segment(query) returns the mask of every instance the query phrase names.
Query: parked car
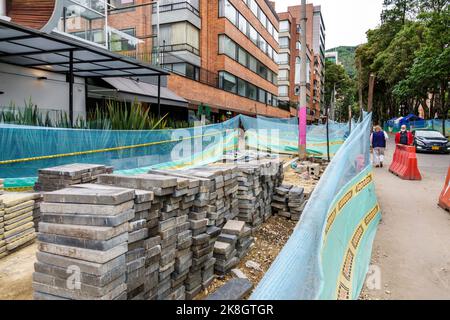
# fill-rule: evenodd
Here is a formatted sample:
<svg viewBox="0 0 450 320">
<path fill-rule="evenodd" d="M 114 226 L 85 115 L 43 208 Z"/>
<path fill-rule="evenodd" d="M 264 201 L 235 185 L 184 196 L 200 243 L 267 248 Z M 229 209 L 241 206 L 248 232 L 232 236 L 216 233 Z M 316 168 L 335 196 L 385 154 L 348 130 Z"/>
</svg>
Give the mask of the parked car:
<svg viewBox="0 0 450 320">
<path fill-rule="evenodd" d="M 447 138 L 443 136 L 440 132 L 431 130 L 417 130 L 413 131 L 414 139 L 414 144 L 417 152 L 423 152 L 444 153 L 450 153 L 450 143 Z"/>
</svg>

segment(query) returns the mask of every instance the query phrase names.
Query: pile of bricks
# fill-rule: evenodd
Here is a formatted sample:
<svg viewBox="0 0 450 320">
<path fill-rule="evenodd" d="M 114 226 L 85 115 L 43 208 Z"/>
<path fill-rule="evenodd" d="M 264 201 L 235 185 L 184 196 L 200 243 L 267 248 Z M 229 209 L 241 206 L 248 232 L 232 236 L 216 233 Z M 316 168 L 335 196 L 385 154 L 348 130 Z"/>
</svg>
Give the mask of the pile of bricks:
<svg viewBox="0 0 450 320">
<path fill-rule="evenodd" d="M 35 204 L 34 199 L 38 195 L 31 193 L 7 193 L 0 195 L 0 257 L 4 257 L 14 251 L 29 245 L 34 242 L 36 235 L 33 220 L 33 211 Z"/>
<path fill-rule="evenodd" d="M 146 252 L 146 274 L 144 283 L 146 299 L 184 299 L 185 289 L 180 269 L 176 273 L 176 263 L 177 259 L 189 262 L 192 234 L 189 229 L 191 225 L 188 219 L 188 214 L 193 203 L 192 192 L 196 190 L 196 185 L 187 179 L 153 174 L 144 174 L 135 176 L 103 175 L 99 177 L 99 183 L 117 186 L 127 187 L 154 192 L 154 198 L 150 208 L 147 226 L 149 239 L 144 240 L 144 248 Z"/>
<path fill-rule="evenodd" d="M 33 221 L 35 230 L 38 231 L 39 223 L 41 220 L 40 205 L 43 199 L 43 196 L 39 193 L 35 193 L 33 198 L 34 202 L 33 213 Z"/>
<path fill-rule="evenodd" d="M 151 217 L 150 212 L 154 195 L 152 191 L 135 190 L 134 204 L 133 208 L 134 214 L 129 213 L 128 222 L 128 250 L 126 254 L 126 258 L 127 270 L 126 274 L 127 292 L 127 299 L 131 300 L 136 299 L 144 299 L 145 291 L 146 258 L 145 241 L 148 237 L 149 230 L 147 226 L 148 221 Z M 73 187 L 97 190 L 95 189 L 112 190 L 120 190 L 121 188 L 96 184 L 80 184 Z M 158 211 L 155 218 L 158 219 Z"/>
<path fill-rule="evenodd" d="M 35 191 L 55 191 L 78 184 L 85 183 L 95 183 L 99 174 L 112 173 L 114 168 L 102 165 L 88 164 L 70 164 L 66 165 L 43 169 L 40 169 L 38 175 L 38 181 L 36 182 L 34 187 Z"/>
<path fill-rule="evenodd" d="M 245 222 L 254 230 L 258 229 L 272 214 L 272 208 L 271 204 L 275 187 L 281 184 L 284 177 L 282 163 L 277 160 L 266 159 L 266 160 L 253 161 L 238 164 L 238 178 L 239 186 L 238 190 L 239 208 L 239 212 L 238 219 Z"/>
<path fill-rule="evenodd" d="M 223 168 L 214 166 L 187 170 L 163 171 L 150 171 L 155 173 L 186 178 L 193 187 L 189 189 L 197 192 L 188 193 L 194 195 L 193 205 L 189 213 L 190 230 L 192 238 L 192 260 L 189 272 L 179 270 L 175 273 L 186 277 L 185 285 L 186 287 L 186 298 L 191 299 L 197 295 L 201 290 L 207 287 L 214 279 L 214 266 L 216 261 L 213 257 L 214 244 L 221 230 L 220 226 L 230 219 L 235 218 L 238 212 L 238 201 L 236 193 L 237 189 L 237 176 L 235 172 L 236 168 L 230 167 Z M 179 233 L 179 237 L 184 236 Z M 177 262 L 177 266 L 182 264 Z M 186 259 L 179 261 L 188 261 Z"/>
<path fill-rule="evenodd" d="M 101 188 L 70 188 L 43 195 L 45 200 L 41 204 L 42 220 L 38 237 L 39 243 L 33 278 L 34 298 L 39 300 L 43 299 L 110 300 L 119 300 L 127 299 L 127 258 L 129 234 L 129 221 L 134 215 L 134 190 L 113 188 L 109 189 Z"/>
<path fill-rule="evenodd" d="M 305 193 L 303 188 L 292 186 L 294 185 L 282 185 L 279 187 L 275 188 L 275 195 L 273 199 L 272 205 L 275 214 L 295 221 L 299 221 L 302 213 L 307 203 L 307 196 Z"/>
<path fill-rule="evenodd" d="M 221 232 L 214 247 L 214 256 L 216 259 L 215 270 L 221 274 L 225 274 L 231 271 L 249 251 L 250 247 L 254 240 L 251 236 L 251 228 L 246 226 L 245 222 L 233 220 L 226 223 Z"/>
</svg>

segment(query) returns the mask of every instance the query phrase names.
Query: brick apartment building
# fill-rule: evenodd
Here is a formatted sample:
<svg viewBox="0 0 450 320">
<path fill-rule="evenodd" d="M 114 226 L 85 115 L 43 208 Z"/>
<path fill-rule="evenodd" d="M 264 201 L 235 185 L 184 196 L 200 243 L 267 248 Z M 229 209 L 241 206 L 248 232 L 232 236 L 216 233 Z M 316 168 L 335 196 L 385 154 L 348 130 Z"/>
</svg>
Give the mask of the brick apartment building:
<svg viewBox="0 0 450 320">
<path fill-rule="evenodd" d="M 278 90 L 277 83 L 278 67 L 277 63 L 278 49 L 278 17 L 271 3 L 264 0 L 198 0 L 189 2 L 190 9 L 180 9 L 165 3 L 174 1 L 161 1 L 160 12 L 160 45 L 162 57 L 161 65 L 174 73 L 168 79 L 168 88 L 189 101 L 189 108 L 194 110 L 201 104 L 209 106 L 215 115 L 232 114 L 262 115 L 276 117 L 289 117 L 289 111 L 278 107 Z M 180 29 L 179 24 L 186 24 L 186 43 L 180 43 L 178 38 L 171 29 Z M 186 10 L 184 14 L 176 11 Z M 153 22 L 157 21 L 153 15 Z"/>
<path fill-rule="evenodd" d="M 159 65 L 171 72 L 170 76 L 160 78 L 163 88 L 163 112 L 170 112 L 176 118 L 185 120 L 202 106 L 202 110 L 207 110 L 213 122 L 240 113 L 255 116 L 288 117 L 296 114 L 294 107 L 298 98 L 296 63 L 299 67 L 298 30 L 300 7 L 289 7 L 288 13 L 281 13 L 282 23 L 274 8 L 274 2 L 264 0 L 159 0 L 159 8 L 148 0 L 107 0 L 107 6 L 103 0 L 88 1 L 74 0 L 46 0 L 38 3 L 25 0 L 16 0 L 9 7 L 14 22 L 45 31 L 72 37 L 98 45 L 111 51 L 149 63 Z M 319 8 L 308 4 L 308 46 L 309 68 L 308 81 L 309 122 L 319 118 L 323 67 L 321 55 L 315 44 L 322 47 L 325 40 L 317 36 L 317 24 L 323 33 L 323 23 Z M 130 87 L 139 87 L 138 98 L 143 102 L 154 104 L 154 99 L 144 99 L 145 91 L 156 91 L 143 83 L 156 84 L 156 78 L 143 76 L 124 80 L 98 79 L 86 79 L 86 103 L 93 105 L 110 97 L 132 99 L 133 93 Z M 30 19 L 25 9 L 35 11 L 36 17 Z M 289 40 L 287 48 L 284 40 L 287 36 Z M 126 92 L 120 96 L 111 92 Z M 290 25 L 286 31 L 286 20 Z M 283 43 L 280 49 L 279 38 Z"/>
<path fill-rule="evenodd" d="M 300 94 L 301 41 L 302 31 L 300 26 L 301 20 L 301 6 L 289 6 L 287 12 L 279 13 L 280 22 L 279 35 L 279 43 L 280 47 L 279 58 L 279 75 L 278 79 L 280 103 L 291 107 L 291 115 L 296 115 L 296 108 L 299 102 Z M 324 79 L 325 29 L 320 6 L 315 6 L 312 4 L 307 4 L 307 32 L 306 36 L 307 56 L 307 82 L 308 122 L 315 122 L 319 120 L 324 96 Z"/>
</svg>

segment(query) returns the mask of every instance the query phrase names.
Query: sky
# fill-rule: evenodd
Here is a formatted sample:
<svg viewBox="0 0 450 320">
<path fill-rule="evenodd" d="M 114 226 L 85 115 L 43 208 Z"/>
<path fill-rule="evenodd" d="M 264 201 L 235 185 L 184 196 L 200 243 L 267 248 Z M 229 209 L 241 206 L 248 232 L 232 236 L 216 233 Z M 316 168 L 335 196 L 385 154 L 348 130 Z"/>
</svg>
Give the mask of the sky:
<svg viewBox="0 0 450 320">
<path fill-rule="evenodd" d="M 339 46 L 355 46 L 366 42 L 366 37 L 365 33 L 369 29 L 375 28 L 380 22 L 380 17 L 383 0 L 307 0 L 307 3 L 312 3 L 315 5 L 321 5 L 326 31 L 326 49 L 333 48 Z M 301 4 L 301 0 L 275 0 L 277 12 L 285 12 L 288 6 L 297 5 Z"/>
</svg>

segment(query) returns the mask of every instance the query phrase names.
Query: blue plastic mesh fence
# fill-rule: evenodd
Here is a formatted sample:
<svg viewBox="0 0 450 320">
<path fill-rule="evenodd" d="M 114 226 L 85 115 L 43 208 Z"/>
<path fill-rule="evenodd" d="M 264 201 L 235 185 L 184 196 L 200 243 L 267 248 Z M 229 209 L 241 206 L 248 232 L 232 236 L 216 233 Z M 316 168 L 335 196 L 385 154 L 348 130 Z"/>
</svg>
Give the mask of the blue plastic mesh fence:
<svg viewBox="0 0 450 320">
<path fill-rule="evenodd" d="M 312 195 L 305 209 L 301 219 L 287 243 L 252 295 L 250 299 L 263 300 L 269 299 L 282 300 L 347 299 L 358 299 L 370 262 L 372 244 L 381 215 L 375 193 L 370 161 L 369 137 L 371 129 L 371 115 L 368 115 L 353 131 L 331 162 Z"/>
<path fill-rule="evenodd" d="M 36 179 L 38 169 L 73 163 L 95 163 L 113 166 L 119 172 L 126 170 L 131 174 L 133 170 L 139 172 L 153 166 L 166 167 L 178 167 L 212 162 L 221 158 L 225 150 L 233 148 L 237 145 L 239 118 L 234 118 L 224 123 L 194 128 L 170 130 L 136 131 L 90 130 L 65 129 L 8 125 L 0 124 L 0 176 L 5 179 L 5 187 L 24 187 L 32 185 Z"/>
</svg>

